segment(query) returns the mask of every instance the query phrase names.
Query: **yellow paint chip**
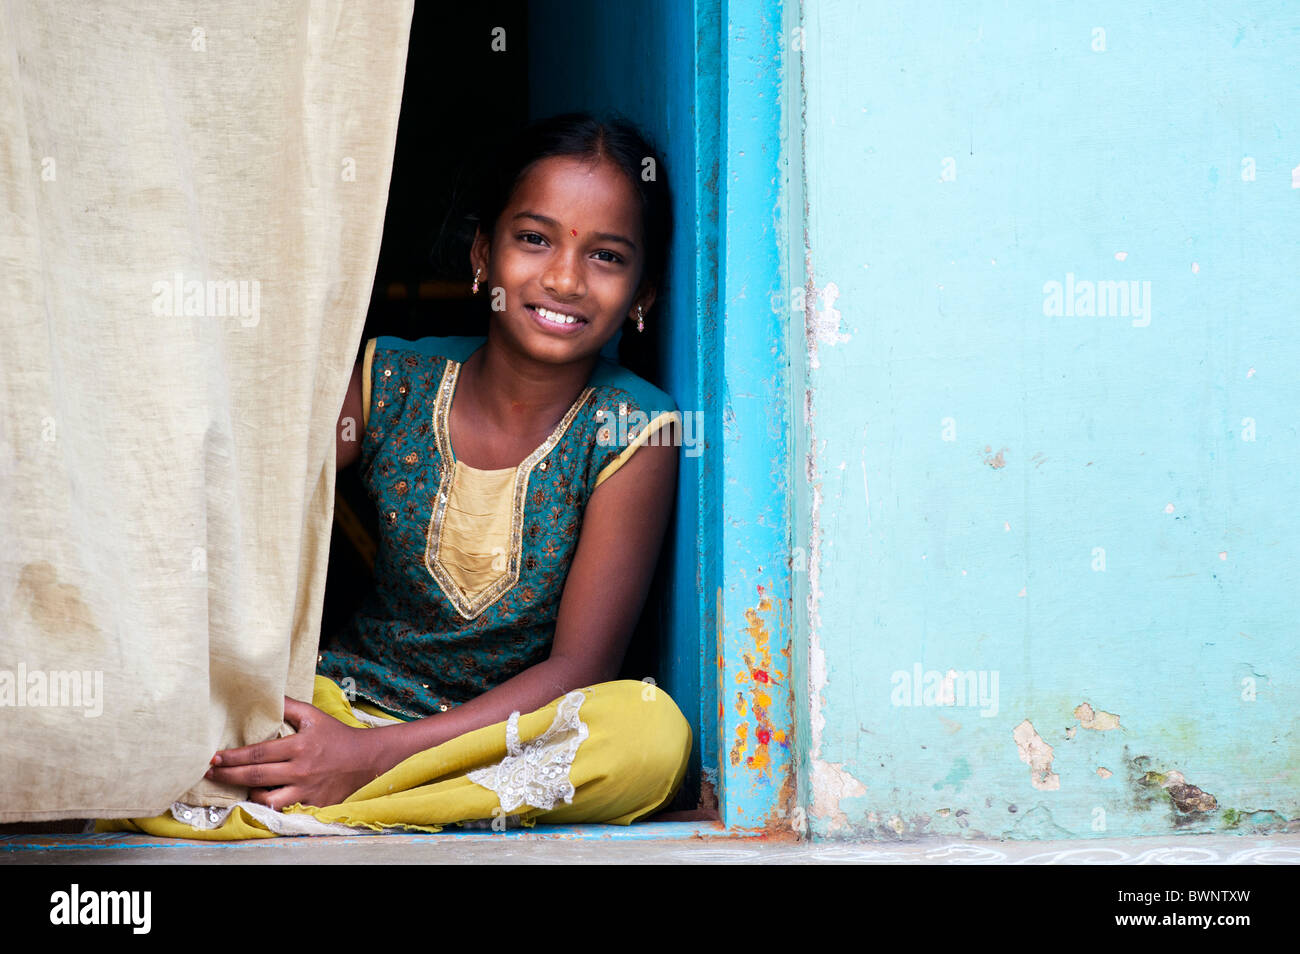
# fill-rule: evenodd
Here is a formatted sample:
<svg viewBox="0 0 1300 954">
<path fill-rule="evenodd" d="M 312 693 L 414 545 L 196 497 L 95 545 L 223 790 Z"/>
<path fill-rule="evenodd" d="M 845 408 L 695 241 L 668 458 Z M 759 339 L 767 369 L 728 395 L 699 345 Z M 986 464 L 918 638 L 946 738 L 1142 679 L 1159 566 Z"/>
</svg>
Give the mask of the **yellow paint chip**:
<svg viewBox="0 0 1300 954">
<path fill-rule="evenodd" d="M 748 722 L 741 722 L 736 728 L 736 733 L 737 737 L 729 754 L 729 761 L 732 766 L 739 766 L 744 753 L 747 748 Z"/>
</svg>

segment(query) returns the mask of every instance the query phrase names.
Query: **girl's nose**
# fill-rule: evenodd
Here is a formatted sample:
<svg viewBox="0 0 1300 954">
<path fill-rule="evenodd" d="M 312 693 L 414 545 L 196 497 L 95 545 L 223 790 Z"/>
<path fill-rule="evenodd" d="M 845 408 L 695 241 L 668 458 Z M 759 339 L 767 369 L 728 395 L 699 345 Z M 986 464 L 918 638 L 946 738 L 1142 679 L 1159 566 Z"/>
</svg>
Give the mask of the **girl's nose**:
<svg viewBox="0 0 1300 954">
<path fill-rule="evenodd" d="M 561 254 L 552 259 L 542 277 L 542 285 L 558 298 L 569 297 L 584 291 L 581 269 L 574 256 Z"/>
</svg>

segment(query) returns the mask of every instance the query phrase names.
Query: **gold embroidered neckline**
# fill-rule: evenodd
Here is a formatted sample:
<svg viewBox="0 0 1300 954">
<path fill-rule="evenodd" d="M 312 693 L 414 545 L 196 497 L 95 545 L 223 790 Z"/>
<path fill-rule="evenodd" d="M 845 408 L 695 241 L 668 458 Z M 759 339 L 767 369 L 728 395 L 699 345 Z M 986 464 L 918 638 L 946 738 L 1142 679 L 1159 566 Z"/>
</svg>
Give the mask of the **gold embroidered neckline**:
<svg viewBox="0 0 1300 954">
<path fill-rule="evenodd" d="M 426 538 L 425 565 L 459 614 L 466 619 L 474 619 L 511 590 L 518 581 L 522 562 L 524 511 L 527 499 L 528 479 L 533 469 L 559 442 L 594 390 L 591 386 L 585 387 L 548 438 L 516 467 L 485 471 L 457 461 L 450 445 L 449 414 L 456 383 L 462 363 L 448 359 L 440 381 L 433 411 L 433 427 L 442 465 L 442 472 Z M 513 472 L 513 494 L 507 566 L 503 574 L 471 599 L 439 559 L 442 534 L 448 501 L 459 472 L 473 479 L 480 476 L 498 476 Z"/>
<path fill-rule="evenodd" d="M 450 440 L 450 412 L 458 387 L 459 374 L 465 362 L 456 362 L 449 359 L 443 373 L 443 378 L 440 384 L 437 401 L 445 403 L 444 415 L 442 420 L 445 426 L 447 457 L 455 463 L 456 467 L 479 474 L 496 476 L 516 471 L 545 446 L 548 450 L 562 437 L 572 418 L 593 389 L 589 386 L 584 388 L 555 429 L 543 444 L 516 466 L 487 470 L 474 467 L 459 460 L 456 456 Z"/>
</svg>

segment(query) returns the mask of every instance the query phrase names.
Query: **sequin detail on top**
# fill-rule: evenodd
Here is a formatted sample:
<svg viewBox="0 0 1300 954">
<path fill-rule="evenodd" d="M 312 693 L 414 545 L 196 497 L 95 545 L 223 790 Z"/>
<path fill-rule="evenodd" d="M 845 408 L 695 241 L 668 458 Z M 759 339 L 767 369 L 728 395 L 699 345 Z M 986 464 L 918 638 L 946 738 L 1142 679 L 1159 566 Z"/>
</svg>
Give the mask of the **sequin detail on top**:
<svg viewBox="0 0 1300 954">
<path fill-rule="evenodd" d="M 493 487 L 492 476 L 501 473 L 479 471 L 455 460 L 450 444 L 449 411 L 461 364 L 448 359 L 445 366 L 434 409 L 434 431 L 444 466 L 429 527 L 424 558 L 426 567 L 458 613 L 467 620 L 472 620 L 494 604 L 518 582 L 523 549 L 523 524 L 529 477 L 536 464 L 547 456 L 563 436 L 592 393 L 592 388 L 585 387 L 546 441 L 516 467 L 512 484 L 504 488 L 513 492 L 510 504 L 510 525 L 505 568 L 501 575 L 481 589 L 471 590 L 472 574 L 462 567 L 453 568 L 445 558 L 442 544 L 449 502 L 463 486 L 477 483 L 483 487 Z M 479 495 L 488 499 L 500 496 L 500 489 L 489 489 Z"/>
</svg>

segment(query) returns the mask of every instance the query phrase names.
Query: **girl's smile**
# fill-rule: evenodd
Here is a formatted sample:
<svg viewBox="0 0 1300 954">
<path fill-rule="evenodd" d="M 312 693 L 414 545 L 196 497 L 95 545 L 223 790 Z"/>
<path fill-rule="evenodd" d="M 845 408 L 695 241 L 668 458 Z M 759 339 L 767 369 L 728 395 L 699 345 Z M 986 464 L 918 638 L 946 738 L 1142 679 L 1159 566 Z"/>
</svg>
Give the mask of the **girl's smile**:
<svg viewBox="0 0 1300 954">
<path fill-rule="evenodd" d="M 537 319 L 542 327 L 550 332 L 562 334 L 576 334 L 588 323 L 587 319 L 572 312 L 565 312 L 536 304 L 530 304 L 525 306 Z"/>
</svg>

